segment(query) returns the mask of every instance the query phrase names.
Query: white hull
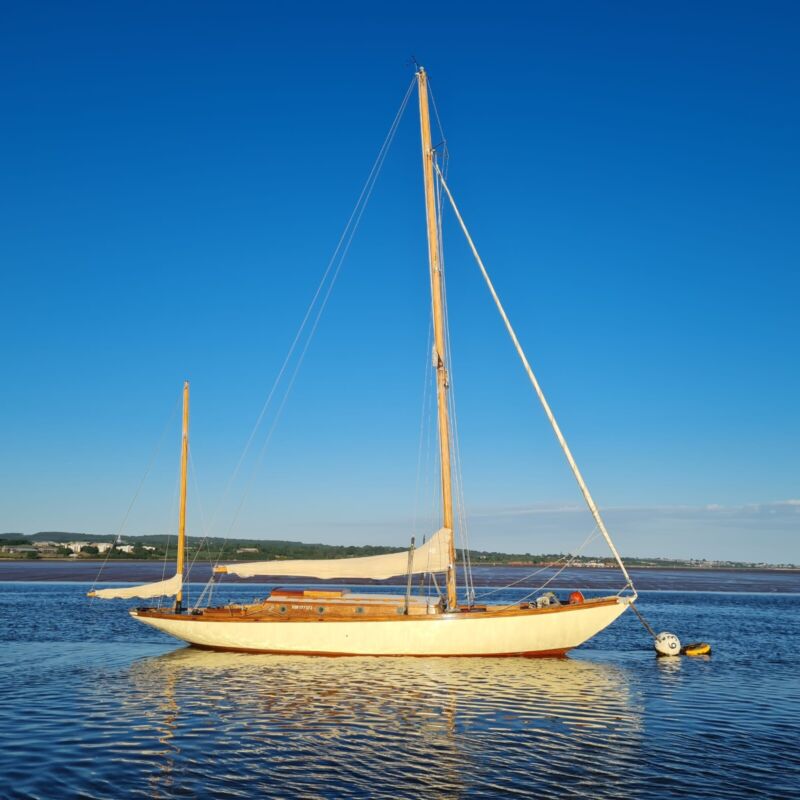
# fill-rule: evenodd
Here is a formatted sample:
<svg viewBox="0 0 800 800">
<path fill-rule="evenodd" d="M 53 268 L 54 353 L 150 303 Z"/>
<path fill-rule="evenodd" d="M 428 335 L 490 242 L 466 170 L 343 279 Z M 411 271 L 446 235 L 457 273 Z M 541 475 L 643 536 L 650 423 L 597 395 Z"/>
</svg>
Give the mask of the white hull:
<svg viewBox="0 0 800 800">
<path fill-rule="evenodd" d="M 314 655 L 433 656 L 559 655 L 582 644 L 616 620 L 630 604 L 630 598 L 617 598 L 611 603 L 588 603 L 562 608 L 556 613 L 546 611 L 506 615 L 461 613 L 379 620 L 343 621 L 208 620 L 190 616 L 151 616 L 130 612 L 136 619 L 176 638 L 200 647 L 223 650 Z"/>
</svg>

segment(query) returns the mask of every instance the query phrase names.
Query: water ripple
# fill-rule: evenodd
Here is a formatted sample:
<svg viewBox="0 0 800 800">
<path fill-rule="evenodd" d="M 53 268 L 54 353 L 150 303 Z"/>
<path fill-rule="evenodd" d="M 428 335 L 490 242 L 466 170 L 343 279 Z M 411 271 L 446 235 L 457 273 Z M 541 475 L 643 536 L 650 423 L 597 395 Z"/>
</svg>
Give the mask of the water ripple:
<svg viewBox="0 0 800 800">
<path fill-rule="evenodd" d="M 796 744 L 800 737 L 800 666 L 795 646 L 800 628 L 800 597 L 783 596 L 766 602 L 739 595 L 659 595 L 644 602 L 647 615 L 683 634 L 708 634 L 717 649 L 712 659 L 655 660 L 633 619 L 627 616 L 570 659 L 336 659 L 212 653 L 185 648 L 130 621 L 119 604 L 86 604 L 78 588 L 10 584 L 0 589 L 0 679 L 5 690 L 0 712 L 0 795 L 4 798 L 179 798 L 183 797 L 432 798 L 727 798 L 796 796 L 800 773 Z"/>
</svg>

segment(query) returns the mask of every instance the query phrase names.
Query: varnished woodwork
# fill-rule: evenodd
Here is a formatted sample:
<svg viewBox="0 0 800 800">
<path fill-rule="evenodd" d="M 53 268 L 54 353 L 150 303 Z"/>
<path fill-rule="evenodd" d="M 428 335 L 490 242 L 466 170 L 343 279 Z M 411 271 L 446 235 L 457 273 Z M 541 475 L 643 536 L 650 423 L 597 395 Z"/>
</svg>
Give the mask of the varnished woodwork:
<svg viewBox="0 0 800 800">
<path fill-rule="evenodd" d="M 185 542 L 186 520 L 187 484 L 189 432 L 189 382 L 185 380 L 183 391 L 183 404 L 180 483 L 180 500 L 176 571 L 183 580 L 185 553 L 186 549 Z M 182 602 L 182 587 L 175 595 L 175 610 L 180 610 Z"/>
<path fill-rule="evenodd" d="M 343 594 L 341 598 L 324 600 L 288 592 L 277 595 L 273 594 L 262 602 L 250 604 L 233 604 L 226 606 L 200 609 L 188 615 L 157 609 L 139 608 L 135 613 L 139 616 L 167 619 L 176 617 L 188 621 L 199 620 L 209 622 L 313 622 L 326 621 L 332 623 L 344 621 L 378 622 L 411 620 L 415 621 L 468 620 L 472 618 L 527 616 L 562 613 L 576 613 L 590 608 L 617 604 L 617 596 L 585 600 L 582 604 L 566 604 L 541 608 L 514 606 L 486 606 L 460 609 L 453 612 L 445 611 L 418 598 L 411 598 L 407 616 L 404 612 L 405 597 L 398 597 Z"/>
<path fill-rule="evenodd" d="M 425 198 L 433 320 L 436 378 L 441 477 L 442 526 L 454 532 L 453 521 L 450 429 L 448 399 L 448 384 L 444 311 L 444 288 L 440 254 L 434 182 L 434 152 L 431 140 L 427 82 L 427 75 L 422 67 L 417 73 Z M 454 609 L 457 605 L 454 535 L 450 537 L 450 566 L 447 573 L 447 608 Z"/>
</svg>

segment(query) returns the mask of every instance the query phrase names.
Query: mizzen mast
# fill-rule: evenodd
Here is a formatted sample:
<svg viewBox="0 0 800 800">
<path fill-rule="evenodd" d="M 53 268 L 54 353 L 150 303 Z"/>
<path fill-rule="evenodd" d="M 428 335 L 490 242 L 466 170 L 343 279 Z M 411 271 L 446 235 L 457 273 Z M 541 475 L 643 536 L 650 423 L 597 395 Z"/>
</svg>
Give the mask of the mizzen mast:
<svg viewBox="0 0 800 800">
<path fill-rule="evenodd" d="M 180 613 L 182 604 L 182 588 L 186 547 L 185 540 L 186 518 L 187 482 L 188 458 L 189 416 L 189 382 L 185 380 L 183 391 L 182 439 L 181 450 L 180 498 L 178 536 L 176 573 L 180 578 L 181 583 L 175 597 L 175 611 Z"/>
<path fill-rule="evenodd" d="M 453 527 L 450 429 L 448 400 L 448 377 L 445 359 L 446 351 L 444 312 L 444 292 L 439 244 L 436 203 L 434 188 L 434 151 L 431 143 L 430 122 L 426 71 L 421 66 L 417 72 L 419 99 L 424 184 L 425 194 L 434 337 L 434 366 L 436 370 L 439 440 L 440 448 L 442 515 L 442 527 L 450 529 L 450 566 L 447 572 L 447 608 L 454 609 L 457 605 L 455 551 Z"/>
</svg>

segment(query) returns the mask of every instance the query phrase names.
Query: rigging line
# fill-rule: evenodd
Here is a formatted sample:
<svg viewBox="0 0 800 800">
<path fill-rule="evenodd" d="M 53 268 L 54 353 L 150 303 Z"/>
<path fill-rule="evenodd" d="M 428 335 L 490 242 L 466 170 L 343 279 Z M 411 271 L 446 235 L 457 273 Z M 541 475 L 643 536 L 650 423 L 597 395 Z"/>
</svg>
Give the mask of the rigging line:
<svg viewBox="0 0 800 800">
<path fill-rule="evenodd" d="M 213 589 L 214 579 L 213 572 L 212 574 L 204 586 L 195 604 L 191 609 L 191 612 L 200 607 L 206 597 L 208 597 L 208 605 L 211 601 L 211 593 Z"/>
<path fill-rule="evenodd" d="M 440 139 L 443 144 L 444 173 L 447 174 L 449 165 L 449 152 L 447 144 L 447 138 L 444 132 L 434 95 L 430 80 L 428 77 L 427 82 L 428 93 L 430 97 L 438 129 L 439 129 Z"/>
<path fill-rule="evenodd" d="M 178 504 L 178 497 L 180 485 L 180 475 L 178 474 L 175 479 L 175 484 L 169 511 L 168 519 L 169 521 L 166 527 L 167 531 L 171 530 Z M 162 581 L 166 580 L 166 568 L 168 561 L 168 553 L 171 537 L 171 533 L 167 532 L 164 548 L 164 556 L 162 564 Z M 163 596 L 158 597 L 158 607 L 160 610 L 163 600 Z"/>
<path fill-rule="evenodd" d="M 500 587 L 495 588 L 483 593 L 479 597 L 482 599 L 499 591 L 502 591 L 517 585 L 549 569 L 567 559 L 572 559 L 583 550 L 588 543 L 594 539 L 598 528 L 594 526 L 587 539 L 574 553 L 565 555 L 558 559 L 552 564 L 547 564 L 515 581 Z"/>
<path fill-rule="evenodd" d="M 410 88 L 394 121 L 393 125 L 370 175 L 371 182 L 367 187 L 361 206 L 350 229 L 348 236 L 319 307 L 310 330 L 295 365 L 282 399 L 258 456 L 247 485 L 231 522 L 226 532 L 226 537 L 233 530 L 245 501 L 252 487 L 256 473 L 274 433 L 299 372 L 329 300 L 375 186 L 381 170 L 397 131 L 400 119 L 410 96 Z M 221 560 L 225 545 L 224 541 L 216 564 Z"/>
<path fill-rule="evenodd" d="M 189 578 L 202 549 L 208 540 L 210 531 L 205 522 L 205 515 L 203 510 L 202 501 L 197 478 L 197 471 L 193 458 L 191 446 L 188 449 L 189 452 L 190 470 L 195 495 L 199 512 L 201 530 L 203 537 L 186 572 L 187 579 Z M 189 536 L 186 540 L 187 549 L 189 542 Z"/>
<path fill-rule="evenodd" d="M 436 440 L 437 436 L 437 427 L 434 421 L 437 403 L 434 372 L 432 369 L 429 378 L 429 391 L 426 411 L 425 428 L 425 462 L 424 466 L 426 491 L 424 499 L 426 519 L 430 530 L 435 530 L 440 526 L 441 520 L 439 516 L 441 505 L 441 483 L 437 478 L 440 471 L 440 458 Z"/>
<path fill-rule="evenodd" d="M 452 458 L 453 465 L 452 476 L 454 487 L 454 502 L 456 510 L 458 526 L 458 537 L 461 545 L 462 565 L 465 589 L 469 603 L 474 594 L 469 547 L 469 538 L 463 482 L 463 470 L 460 452 L 460 442 L 456 407 L 454 373 L 448 316 L 445 273 L 442 268 L 442 282 L 444 298 L 443 309 L 445 336 L 445 360 L 447 364 L 448 384 L 447 401 L 450 421 Z M 443 264 L 440 246 L 440 263 Z"/>
<path fill-rule="evenodd" d="M 91 586 L 90 593 L 94 591 L 97 583 L 110 558 L 111 552 L 121 536 L 133 508 L 158 456 L 166 436 L 168 430 L 175 416 L 180 403 L 180 395 L 163 429 L 159 439 L 139 483 L 130 502 L 114 539 L 114 546 L 108 549 L 105 557 Z"/>
<path fill-rule="evenodd" d="M 449 310 L 446 287 L 446 274 L 442 231 L 443 219 L 443 210 L 441 192 L 441 182 L 437 179 L 436 192 L 437 218 L 437 234 L 439 242 L 441 279 L 443 287 L 443 303 L 446 361 L 448 369 L 448 405 L 452 422 L 452 437 L 455 468 L 454 472 L 456 503 L 462 547 L 463 570 L 468 604 L 474 596 L 474 586 L 469 548 L 469 538 L 463 482 L 463 472 L 456 406 L 454 368 L 449 321 Z"/>
<path fill-rule="evenodd" d="M 346 249 L 333 276 L 319 309 L 318 313 L 291 375 L 287 386 L 250 475 L 249 479 L 237 508 L 225 535 L 229 536 L 237 522 L 241 511 L 252 487 L 258 469 L 264 457 L 283 412 L 317 328 L 319 322 L 324 311 L 347 252 Z M 220 560 L 226 543 L 224 541 L 219 557 Z"/>
<path fill-rule="evenodd" d="M 546 565 L 528 574 L 517 580 L 503 586 L 497 587 L 477 595 L 476 599 L 482 599 L 499 591 L 503 591 L 526 581 L 535 576 L 552 568 L 554 564 L 546 564 Z M 563 556 L 562 558 L 557 560 L 555 564 L 559 563 L 569 556 Z"/>
<path fill-rule="evenodd" d="M 211 560 L 211 546 L 209 540 L 209 533 L 204 524 L 202 505 L 199 499 L 199 489 L 196 474 L 196 470 L 192 460 L 192 469 L 194 481 L 194 489 L 198 499 L 201 521 L 201 527 L 203 530 L 203 538 L 197 549 L 187 572 L 187 577 L 190 576 L 195 564 L 203 548 L 208 541 L 208 548 L 209 564 Z M 210 576 L 192 607 L 190 606 L 187 599 L 187 606 L 192 610 L 199 608 L 209 589 L 209 584 L 213 583 L 214 579 L 213 569 Z M 210 592 L 208 595 L 210 603 Z"/>
<path fill-rule="evenodd" d="M 450 410 L 453 423 L 453 437 L 457 501 L 462 540 L 462 555 L 466 586 L 469 598 L 474 600 L 474 579 L 472 571 L 469 530 L 464 487 L 463 467 L 455 388 L 454 382 L 451 378 Z M 445 316 L 448 320 L 446 331 L 446 346 L 448 354 L 448 360 L 451 370 L 451 376 L 454 372 L 451 341 L 449 327 L 449 309 L 445 300 Z M 442 282 L 446 284 L 444 277 Z"/>
<path fill-rule="evenodd" d="M 474 600 L 474 581 L 472 571 L 469 536 L 469 531 L 466 508 L 460 441 L 457 428 L 458 424 L 455 409 L 454 397 L 450 407 L 453 412 L 454 436 L 454 452 L 456 468 L 456 485 L 459 519 L 462 541 L 462 555 L 463 563 L 462 568 L 465 575 L 465 585 L 469 604 Z"/>
<path fill-rule="evenodd" d="M 450 360 L 449 329 L 447 310 L 447 303 L 445 259 L 442 237 L 441 224 L 441 189 L 436 182 L 434 196 L 437 245 L 439 252 L 439 259 L 438 266 L 441 284 L 442 312 L 444 339 L 444 353 L 440 354 L 446 366 L 446 389 L 445 398 L 448 410 L 450 441 L 450 449 L 453 463 L 451 465 L 451 491 L 454 495 L 454 503 L 456 514 L 451 534 L 455 543 L 456 538 L 463 543 L 463 520 L 459 503 L 458 478 L 458 465 L 455 458 L 455 442 L 456 436 L 455 421 L 452 417 L 454 384 L 453 377 L 453 368 Z M 469 575 L 464 570 L 464 582 L 467 595 L 469 597 Z M 463 545 L 462 547 L 462 562 L 463 560 Z M 452 566 L 456 570 L 456 563 Z M 458 548 L 454 545 L 454 551 Z"/>
<path fill-rule="evenodd" d="M 209 529 L 212 529 L 218 514 L 227 498 L 267 411 L 296 349 L 318 299 L 340 253 L 342 246 L 365 199 L 370 183 L 374 184 L 377 174 L 393 139 L 416 82 L 416 76 L 411 81 L 404 97 L 365 181 L 357 200 L 344 227 L 315 292 L 308 306 L 293 340 L 247 440 L 239 459 L 223 491 L 223 495 L 212 516 Z"/>
<path fill-rule="evenodd" d="M 443 175 L 434 161 L 434 166 L 439 174 L 444 189 L 500 315 L 537 395 L 588 507 L 600 531 L 607 543 L 632 591 L 636 594 L 633 582 L 610 536 L 600 513 L 593 499 L 556 420 L 502 305 L 490 278 L 474 244 Z"/>
<path fill-rule="evenodd" d="M 568 561 L 564 563 L 560 569 L 547 579 L 544 583 L 515 602 L 505 606 L 500 611 L 514 607 L 548 586 L 556 578 L 567 568 L 571 565 L 580 553 L 583 548 L 597 535 L 595 530 L 591 535 L 577 551 L 572 555 Z"/>
<path fill-rule="evenodd" d="M 432 322 L 429 323 L 424 364 L 422 403 L 420 417 L 420 421 L 415 489 L 414 510 L 412 521 L 412 534 L 416 536 L 418 519 L 420 487 L 422 466 L 423 442 L 426 417 L 425 412 L 430 381 L 429 378 L 429 362 L 431 349 L 432 329 Z"/>
<path fill-rule="evenodd" d="M 454 382 L 452 378 L 453 370 L 453 363 L 449 326 L 446 330 L 446 347 L 448 354 L 448 362 L 451 372 L 449 403 L 453 427 L 453 444 L 455 467 L 456 494 L 458 506 L 459 521 L 462 540 L 462 554 L 466 588 L 470 599 L 474 594 L 474 584 L 472 572 L 469 535 L 464 488 L 463 469 Z M 445 300 L 445 318 L 448 314 L 447 304 Z"/>
</svg>

